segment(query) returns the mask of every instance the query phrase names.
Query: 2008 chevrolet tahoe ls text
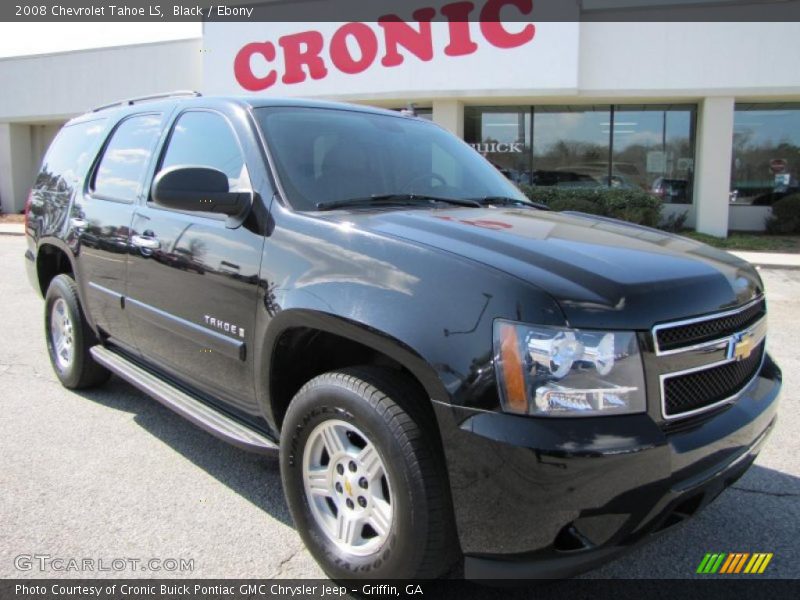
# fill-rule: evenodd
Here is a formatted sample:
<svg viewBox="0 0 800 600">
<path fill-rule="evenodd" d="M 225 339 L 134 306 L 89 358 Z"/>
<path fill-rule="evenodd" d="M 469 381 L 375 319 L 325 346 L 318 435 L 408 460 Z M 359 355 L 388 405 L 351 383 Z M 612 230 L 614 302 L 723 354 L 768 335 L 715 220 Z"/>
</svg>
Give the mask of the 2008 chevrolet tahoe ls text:
<svg viewBox="0 0 800 600">
<path fill-rule="evenodd" d="M 591 568 L 700 511 L 749 467 L 775 422 L 782 374 L 765 350 L 766 308 L 761 279 L 750 265 L 721 251 L 659 231 L 582 214 L 555 213 L 532 203 L 473 149 L 432 123 L 403 113 L 321 102 L 164 95 L 97 109 L 69 122 L 53 142 L 28 200 L 26 261 L 32 284 L 44 295 L 47 346 L 55 372 L 68 389 L 101 385 L 113 372 L 220 438 L 256 452 L 279 452 L 284 490 L 297 530 L 320 565 L 333 577 L 436 577 L 463 559 L 467 577 L 564 577 Z"/>
</svg>

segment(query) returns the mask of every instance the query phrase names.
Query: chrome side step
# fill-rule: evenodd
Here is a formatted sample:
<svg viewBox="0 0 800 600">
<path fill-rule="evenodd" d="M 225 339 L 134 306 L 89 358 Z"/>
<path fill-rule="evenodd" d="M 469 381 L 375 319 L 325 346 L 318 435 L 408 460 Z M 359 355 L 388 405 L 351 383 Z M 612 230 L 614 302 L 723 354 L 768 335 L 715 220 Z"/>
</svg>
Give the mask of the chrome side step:
<svg viewBox="0 0 800 600">
<path fill-rule="evenodd" d="M 90 352 L 97 362 L 164 405 L 213 435 L 242 449 L 263 454 L 275 454 L 279 449 L 275 442 L 261 433 L 220 412 L 164 381 L 120 355 L 102 346 L 98 345 L 91 348 Z"/>
</svg>

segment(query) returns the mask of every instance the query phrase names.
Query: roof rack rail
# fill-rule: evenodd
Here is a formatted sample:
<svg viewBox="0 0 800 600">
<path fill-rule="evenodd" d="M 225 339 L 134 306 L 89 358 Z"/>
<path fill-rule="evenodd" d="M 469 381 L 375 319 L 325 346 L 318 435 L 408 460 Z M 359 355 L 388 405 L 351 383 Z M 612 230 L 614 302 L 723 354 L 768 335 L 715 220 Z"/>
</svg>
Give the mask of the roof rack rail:
<svg viewBox="0 0 800 600">
<path fill-rule="evenodd" d="M 119 106 L 130 106 L 140 102 L 151 101 L 173 97 L 179 97 L 183 96 L 198 97 L 203 95 L 200 92 L 191 90 L 179 90 L 177 91 L 167 92 L 131 98 L 114 102 L 96 107 L 91 110 L 95 112 Z"/>
</svg>

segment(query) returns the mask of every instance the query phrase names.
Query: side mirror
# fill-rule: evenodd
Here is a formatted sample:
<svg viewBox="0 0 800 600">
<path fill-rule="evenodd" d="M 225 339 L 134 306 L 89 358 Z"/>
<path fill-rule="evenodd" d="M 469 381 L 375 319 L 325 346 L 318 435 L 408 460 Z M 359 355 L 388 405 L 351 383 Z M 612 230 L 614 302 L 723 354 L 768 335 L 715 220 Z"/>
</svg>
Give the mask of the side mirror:
<svg viewBox="0 0 800 600">
<path fill-rule="evenodd" d="M 232 216 L 240 215 L 249 205 L 252 199 L 252 192 L 230 192 L 227 176 L 219 170 L 205 167 L 183 166 L 175 166 L 162 171 L 156 177 L 152 185 L 152 198 L 156 204 L 176 210 L 217 213 Z"/>
</svg>

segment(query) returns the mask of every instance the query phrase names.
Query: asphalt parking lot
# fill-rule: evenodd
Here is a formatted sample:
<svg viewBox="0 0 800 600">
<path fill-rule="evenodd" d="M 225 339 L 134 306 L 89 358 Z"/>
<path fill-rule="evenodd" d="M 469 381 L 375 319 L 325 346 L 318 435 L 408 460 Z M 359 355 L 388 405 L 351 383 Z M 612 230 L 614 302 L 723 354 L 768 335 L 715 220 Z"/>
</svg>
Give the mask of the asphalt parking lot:
<svg viewBox="0 0 800 600">
<path fill-rule="evenodd" d="M 51 370 L 44 343 L 41 302 L 24 275 L 22 237 L 0 236 L 0 311 L 2 326 L 0 349 L 0 577 L 150 576 L 320 578 L 324 575 L 303 546 L 292 525 L 282 493 L 277 461 L 242 452 L 203 432 L 117 378 L 99 390 L 75 393 L 62 388 Z M 770 350 L 783 369 L 785 385 L 778 426 L 753 468 L 699 516 L 652 543 L 588 575 L 594 578 L 691 578 L 706 552 L 773 552 L 775 557 L 763 577 L 800 578 L 800 393 L 800 353 L 794 348 L 800 336 L 800 270 L 763 270 L 770 307 Z M 192 571 L 144 572 L 128 566 L 123 571 L 91 573 L 18 570 L 17 556 L 36 554 L 67 558 L 194 559 Z"/>
</svg>

